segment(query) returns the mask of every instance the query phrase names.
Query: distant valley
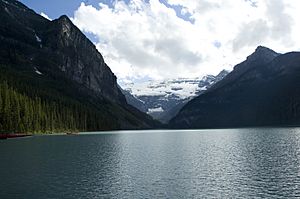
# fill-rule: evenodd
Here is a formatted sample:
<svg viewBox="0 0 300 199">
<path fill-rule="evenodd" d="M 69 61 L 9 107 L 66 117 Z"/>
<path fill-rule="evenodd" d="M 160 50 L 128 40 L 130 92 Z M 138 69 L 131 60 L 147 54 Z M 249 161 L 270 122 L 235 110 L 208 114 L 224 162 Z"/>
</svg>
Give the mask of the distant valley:
<svg viewBox="0 0 300 199">
<path fill-rule="evenodd" d="M 140 110 L 165 123 L 167 123 L 171 118 L 175 116 L 182 107 L 189 101 L 195 97 L 199 95 L 208 89 L 216 83 L 224 78 L 230 71 L 223 70 L 217 76 L 211 75 L 207 75 L 202 78 L 183 78 L 173 79 L 162 81 L 154 81 L 154 80 L 141 83 L 135 83 L 125 84 L 123 87 L 123 92 L 126 98 L 128 103 L 134 106 Z"/>
</svg>

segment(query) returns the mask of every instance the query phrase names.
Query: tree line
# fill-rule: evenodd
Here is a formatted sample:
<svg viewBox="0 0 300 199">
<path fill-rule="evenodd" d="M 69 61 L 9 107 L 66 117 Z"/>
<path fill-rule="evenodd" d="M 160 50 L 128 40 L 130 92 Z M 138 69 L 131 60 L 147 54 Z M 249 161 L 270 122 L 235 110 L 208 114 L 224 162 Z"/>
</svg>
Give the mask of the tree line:
<svg viewBox="0 0 300 199">
<path fill-rule="evenodd" d="M 5 81 L 0 83 L 0 132 L 5 133 L 18 133 L 16 132 L 25 133 L 43 133 L 60 132 L 79 131 L 98 130 L 111 128 L 111 125 L 103 119 L 103 114 L 94 110 L 87 106 L 79 103 L 69 103 L 44 99 L 37 96 L 33 98 L 19 92 L 10 86 Z"/>
</svg>

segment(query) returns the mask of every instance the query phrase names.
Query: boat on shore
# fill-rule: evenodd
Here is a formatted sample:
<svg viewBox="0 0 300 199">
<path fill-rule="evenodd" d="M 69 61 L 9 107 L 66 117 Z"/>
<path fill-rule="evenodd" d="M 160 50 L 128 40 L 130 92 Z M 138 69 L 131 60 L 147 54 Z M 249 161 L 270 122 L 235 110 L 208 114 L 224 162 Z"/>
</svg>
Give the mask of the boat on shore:
<svg viewBox="0 0 300 199">
<path fill-rule="evenodd" d="M 66 135 L 78 135 L 78 132 L 67 132 Z"/>
<path fill-rule="evenodd" d="M 28 137 L 33 135 L 30 134 L 20 133 L 0 133 L 0 140 L 14 138 Z"/>
</svg>

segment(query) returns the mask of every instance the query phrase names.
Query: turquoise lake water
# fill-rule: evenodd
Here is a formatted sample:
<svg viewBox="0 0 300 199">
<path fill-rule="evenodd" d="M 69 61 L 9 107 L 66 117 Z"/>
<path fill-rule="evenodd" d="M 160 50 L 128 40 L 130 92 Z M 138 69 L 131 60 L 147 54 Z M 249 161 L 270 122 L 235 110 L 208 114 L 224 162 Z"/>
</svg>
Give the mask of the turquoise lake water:
<svg viewBox="0 0 300 199">
<path fill-rule="evenodd" d="M 132 131 L 82 134 L 78 135 L 37 136 L 25 138 L 6 140 L 0 140 L 0 198 L 205 198 L 300 198 L 300 128 L 254 128 L 252 129 L 196 130 L 186 131 L 182 130 L 172 131 Z"/>
</svg>

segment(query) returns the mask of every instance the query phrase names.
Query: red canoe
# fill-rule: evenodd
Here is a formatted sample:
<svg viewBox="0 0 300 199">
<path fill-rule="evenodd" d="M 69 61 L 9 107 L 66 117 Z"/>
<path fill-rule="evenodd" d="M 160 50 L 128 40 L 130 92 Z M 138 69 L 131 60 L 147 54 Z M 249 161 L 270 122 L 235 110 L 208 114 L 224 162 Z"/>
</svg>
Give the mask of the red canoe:
<svg viewBox="0 0 300 199">
<path fill-rule="evenodd" d="M 15 134 L 11 133 L 7 134 L 8 133 L 0 133 L 0 139 L 3 139 L 16 138 L 24 137 L 31 136 L 30 134 L 16 133 Z"/>
</svg>

